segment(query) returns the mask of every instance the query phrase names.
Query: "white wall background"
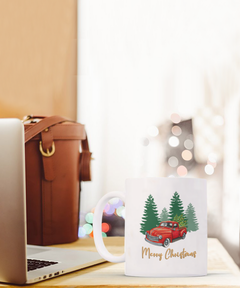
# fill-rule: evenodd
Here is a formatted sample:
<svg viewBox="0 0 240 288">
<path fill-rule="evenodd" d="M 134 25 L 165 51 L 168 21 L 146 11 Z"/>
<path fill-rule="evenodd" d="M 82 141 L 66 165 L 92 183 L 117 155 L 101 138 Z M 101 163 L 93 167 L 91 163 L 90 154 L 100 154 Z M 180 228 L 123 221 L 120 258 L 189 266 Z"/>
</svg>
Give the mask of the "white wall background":
<svg viewBox="0 0 240 288">
<path fill-rule="evenodd" d="M 158 176 L 162 174 L 161 165 L 161 152 L 154 143 L 148 151 L 141 145 L 141 140 L 147 133 L 148 126 L 157 125 L 168 119 L 171 113 L 178 112 L 184 117 L 192 117 L 198 108 L 204 105 L 218 106 L 222 110 L 227 98 L 238 91 L 239 61 L 239 41 L 240 23 L 239 19 L 240 1 L 202 0 L 198 1 L 120 0 L 80 0 L 78 7 L 78 43 L 79 47 L 78 60 L 78 109 L 79 121 L 86 124 L 93 156 L 93 182 L 83 184 L 82 202 L 84 209 L 89 210 L 94 206 L 101 195 L 113 189 L 124 189 L 124 178 L 142 175 Z M 142 157 L 148 158 L 151 164 L 145 170 L 141 168 Z M 206 94 L 204 83 L 207 77 L 211 89 L 210 93 Z"/>
</svg>

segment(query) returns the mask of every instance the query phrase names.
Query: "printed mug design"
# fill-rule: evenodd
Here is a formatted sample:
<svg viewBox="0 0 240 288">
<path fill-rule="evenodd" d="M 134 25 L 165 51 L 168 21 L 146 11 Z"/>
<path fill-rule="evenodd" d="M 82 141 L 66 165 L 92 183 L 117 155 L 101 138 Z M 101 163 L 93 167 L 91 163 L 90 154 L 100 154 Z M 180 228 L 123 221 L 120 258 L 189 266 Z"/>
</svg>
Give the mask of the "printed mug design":
<svg viewBox="0 0 240 288">
<path fill-rule="evenodd" d="M 167 247 L 173 242 L 186 238 L 188 232 L 193 232 L 199 230 L 199 226 L 194 207 L 190 202 L 188 205 L 186 211 L 184 211 L 183 204 L 179 194 L 175 192 L 171 199 L 170 203 L 169 212 L 164 206 L 160 215 L 158 211 L 157 206 L 152 195 L 150 194 L 145 202 L 144 212 L 142 218 L 142 222 L 140 225 L 140 232 L 145 235 L 145 240 L 149 243 L 160 246 Z"/>
</svg>

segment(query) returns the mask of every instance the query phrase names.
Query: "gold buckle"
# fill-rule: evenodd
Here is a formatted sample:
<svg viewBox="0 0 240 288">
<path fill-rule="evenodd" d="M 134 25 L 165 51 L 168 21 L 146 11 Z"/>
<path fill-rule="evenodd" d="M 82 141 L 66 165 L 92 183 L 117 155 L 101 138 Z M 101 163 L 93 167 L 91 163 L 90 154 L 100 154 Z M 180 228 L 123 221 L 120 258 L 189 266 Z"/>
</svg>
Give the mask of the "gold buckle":
<svg viewBox="0 0 240 288">
<path fill-rule="evenodd" d="M 32 117 L 32 115 L 26 115 L 28 116 L 24 116 L 23 120 L 22 118 L 22 123 L 24 123 L 31 119 Z"/>
<path fill-rule="evenodd" d="M 44 152 L 42 145 L 42 141 L 40 141 L 39 144 L 39 149 L 41 153 L 44 157 L 51 157 L 55 152 L 55 145 L 53 141 L 52 144 L 51 150 L 50 152 L 48 148 L 46 153 L 45 150 Z"/>
</svg>

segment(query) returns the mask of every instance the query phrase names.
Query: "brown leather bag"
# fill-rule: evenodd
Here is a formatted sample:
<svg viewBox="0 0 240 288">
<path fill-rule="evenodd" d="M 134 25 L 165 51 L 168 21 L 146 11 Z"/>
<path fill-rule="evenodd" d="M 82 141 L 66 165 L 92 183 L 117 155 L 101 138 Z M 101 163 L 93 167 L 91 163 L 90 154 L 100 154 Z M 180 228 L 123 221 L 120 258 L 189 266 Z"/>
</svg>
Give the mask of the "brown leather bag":
<svg viewBox="0 0 240 288">
<path fill-rule="evenodd" d="M 87 181 L 91 180 L 90 169 L 91 154 L 89 150 L 88 142 L 84 126 L 83 125 L 59 116 L 44 117 L 38 116 L 28 116 L 27 121 L 24 125 L 25 129 L 26 181 L 27 223 L 27 240 L 28 244 L 41 245 L 47 245 L 71 242 L 77 240 L 78 236 L 80 193 L 80 181 Z"/>
</svg>

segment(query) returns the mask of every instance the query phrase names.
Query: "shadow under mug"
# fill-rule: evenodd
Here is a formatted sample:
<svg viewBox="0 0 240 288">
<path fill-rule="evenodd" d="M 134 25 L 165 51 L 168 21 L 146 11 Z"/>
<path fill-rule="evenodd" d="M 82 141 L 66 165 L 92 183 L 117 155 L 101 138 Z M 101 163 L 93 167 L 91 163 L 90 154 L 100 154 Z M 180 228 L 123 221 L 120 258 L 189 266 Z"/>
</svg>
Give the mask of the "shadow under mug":
<svg viewBox="0 0 240 288">
<path fill-rule="evenodd" d="M 100 255 L 108 261 L 117 263 L 120 262 L 125 262 L 125 275 L 131 276 L 154 277 L 171 277 L 202 276 L 207 274 L 207 203 L 206 180 L 193 178 L 132 178 L 125 181 L 125 193 L 116 191 L 108 193 L 101 198 L 95 209 L 93 223 L 93 229 L 95 245 Z M 125 202 L 125 251 L 123 255 L 119 256 L 114 256 L 108 251 L 103 242 L 101 225 L 104 208 L 108 201 L 116 197 Z"/>
</svg>

